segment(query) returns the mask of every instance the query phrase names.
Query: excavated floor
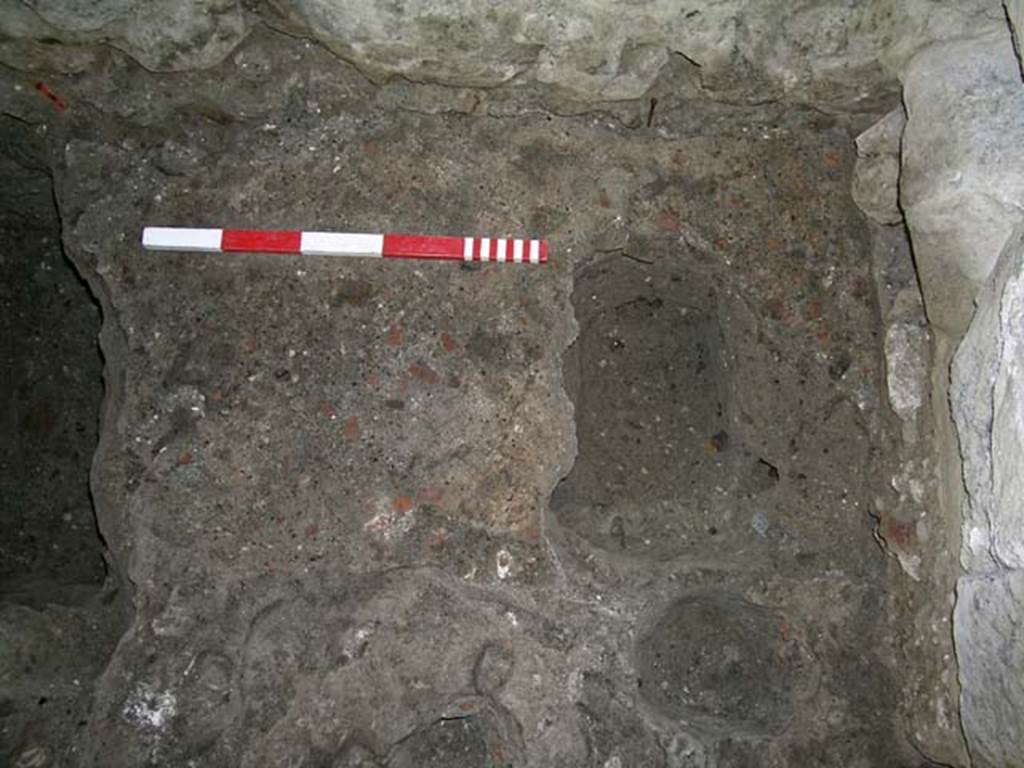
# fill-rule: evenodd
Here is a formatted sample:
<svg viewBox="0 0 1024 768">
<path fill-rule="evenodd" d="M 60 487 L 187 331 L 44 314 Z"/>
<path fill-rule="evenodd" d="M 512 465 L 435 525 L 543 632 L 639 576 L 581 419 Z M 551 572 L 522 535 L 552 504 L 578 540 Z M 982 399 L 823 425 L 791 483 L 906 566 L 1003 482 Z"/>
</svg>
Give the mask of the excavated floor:
<svg viewBox="0 0 1024 768">
<path fill-rule="evenodd" d="M 103 599 L 74 597 L 96 630 L 81 643 L 103 663 L 48 663 L 73 651 L 45 638 L 61 621 L 41 610 L 0 612 L 6 649 L 0 681 L 3 755 L 11 765 L 182 766 L 907 766 L 920 764 L 907 750 L 897 701 L 901 681 L 888 611 L 893 569 L 874 539 L 869 508 L 885 453 L 878 315 L 865 226 L 848 195 L 853 135 L 861 124 L 773 105 L 746 108 L 673 102 L 669 72 L 656 110 L 645 102 L 565 117 L 509 91 L 487 102 L 453 89 L 371 84 L 314 45 L 262 32 L 214 71 L 184 75 L 151 75 L 112 51 L 84 49 L 81 71 L 47 80 L 68 106 L 61 111 L 32 88 L 32 74 L 2 71 L 9 132 L 39 145 L 60 208 L 46 227 L 50 255 L 56 232 L 102 308 L 107 405 L 99 413 L 96 357 L 81 353 L 95 331 L 95 305 L 69 277 L 67 311 L 42 301 L 54 289 L 31 247 L 7 249 L 4 263 L 58 346 L 50 356 L 83 382 L 20 387 L 8 418 L 20 443 L 5 439 L 5 513 L 37 541 L 73 524 L 85 531 L 83 486 L 97 418 L 102 429 L 91 494 L 112 567 Z M 223 226 L 548 236 L 552 261 L 545 267 L 333 260 L 313 257 L 147 253 L 138 247 L 142 225 Z M 102 579 L 96 537 L 75 549 L 75 583 Z M 83 689 L 82 704 L 54 711 L 33 694 L 47 684 Z M 6 365 L 26 372 L 37 354 L 21 325 Z M 25 577 L 35 552 L 16 538 L 3 577 Z M 55 424 L 82 425 L 80 438 L 30 442 Z M 77 488 L 70 521 L 56 490 Z M 72 587 L 51 586 L 47 601 L 71 600 Z M 25 204 L 4 196 L 5 215 Z"/>
</svg>

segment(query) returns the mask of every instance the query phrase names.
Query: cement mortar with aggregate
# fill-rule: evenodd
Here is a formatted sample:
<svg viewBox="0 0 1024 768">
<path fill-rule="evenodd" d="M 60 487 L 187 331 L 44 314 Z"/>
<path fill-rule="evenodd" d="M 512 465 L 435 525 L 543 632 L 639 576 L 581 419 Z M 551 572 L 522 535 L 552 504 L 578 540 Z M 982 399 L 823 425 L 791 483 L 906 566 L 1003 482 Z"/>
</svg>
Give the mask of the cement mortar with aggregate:
<svg viewBox="0 0 1024 768">
<path fill-rule="evenodd" d="M 503 118 L 387 110 L 387 96 L 309 44 L 268 36 L 250 40 L 230 62 L 205 74 L 150 76 L 107 51 L 105 74 L 53 79 L 70 106 L 59 114 L 18 73 L 4 72 L 11 110 L 50 138 L 65 246 L 104 307 L 108 400 L 93 489 L 100 526 L 134 618 L 96 685 L 92 714 L 59 765 L 910 765 L 888 599 L 903 578 L 873 540 L 870 504 L 884 456 L 880 327 L 865 225 L 849 197 L 855 127 L 809 112 L 704 108 L 695 103 L 663 103 L 647 129 L 647 103 L 569 119 L 543 112 Z M 145 253 L 137 243 L 144 224 L 547 235 L 553 260 L 545 268 L 347 261 L 286 256 Z M 630 376 L 645 378 L 634 393 L 613 364 L 626 353 Z M 693 306 L 693 324 L 662 316 Z M 28 736 L 16 745 L 15 759 L 39 745 Z M 671 455 L 688 457 L 697 484 Z M 601 431 L 635 442 L 603 444 Z"/>
</svg>

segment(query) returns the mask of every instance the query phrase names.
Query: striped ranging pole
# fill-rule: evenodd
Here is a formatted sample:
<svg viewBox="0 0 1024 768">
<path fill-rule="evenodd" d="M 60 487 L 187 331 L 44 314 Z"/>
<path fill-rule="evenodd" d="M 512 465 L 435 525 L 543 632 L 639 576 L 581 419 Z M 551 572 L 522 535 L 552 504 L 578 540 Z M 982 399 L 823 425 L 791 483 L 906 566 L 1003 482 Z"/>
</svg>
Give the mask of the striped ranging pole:
<svg viewBox="0 0 1024 768">
<path fill-rule="evenodd" d="M 207 228 L 145 227 L 142 242 L 144 248 L 152 250 L 214 252 L 250 252 L 380 258 L 453 260 L 471 262 L 517 263 L 542 264 L 548 261 L 548 245 L 546 240 L 530 239 L 457 237 L 392 234 L 357 234 L 305 231 L 248 230 Z"/>
</svg>

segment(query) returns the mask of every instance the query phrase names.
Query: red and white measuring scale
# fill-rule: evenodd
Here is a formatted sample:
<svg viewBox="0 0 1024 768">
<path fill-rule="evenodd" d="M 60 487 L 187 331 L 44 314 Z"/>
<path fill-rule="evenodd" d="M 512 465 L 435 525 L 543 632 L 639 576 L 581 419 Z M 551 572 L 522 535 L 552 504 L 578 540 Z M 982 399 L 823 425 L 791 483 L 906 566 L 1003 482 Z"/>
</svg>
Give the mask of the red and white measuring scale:
<svg viewBox="0 0 1024 768">
<path fill-rule="evenodd" d="M 481 262 L 542 264 L 548 261 L 548 244 L 544 239 L 484 238 L 387 234 L 357 234 L 309 231 L 243 230 L 235 229 L 199 228 L 147 227 L 143 229 L 142 247 L 152 250 L 215 252 L 252 252 L 336 256 L 417 259 L 433 259 Z"/>
</svg>

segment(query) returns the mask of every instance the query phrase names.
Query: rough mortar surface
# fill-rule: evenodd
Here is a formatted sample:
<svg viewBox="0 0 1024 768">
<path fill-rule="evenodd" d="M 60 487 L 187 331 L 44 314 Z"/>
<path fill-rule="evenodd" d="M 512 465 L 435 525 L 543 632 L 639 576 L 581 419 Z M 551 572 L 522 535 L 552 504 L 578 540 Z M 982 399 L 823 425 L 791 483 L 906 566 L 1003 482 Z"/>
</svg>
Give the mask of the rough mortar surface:
<svg viewBox="0 0 1024 768">
<path fill-rule="evenodd" d="M 372 83 L 320 46 L 257 26 L 213 69 L 156 76 L 120 50 L 86 44 L 118 27 L 116 17 L 81 30 L 74 74 L 48 69 L 49 42 L 18 48 L 68 105 L 60 111 L 32 87 L 36 76 L 2 68 L 6 112 L 47 149 L 64 247 L 102 308 L 106 395 L 91 491 L 119 593 L 102 605 L 126 612 L 128 629 L 80 673 L 40 662 L 24 644 L 4 688 L 4 750 L 19 765 L 679 766 L 920 765 L 921 753 L 956 764 L 959 727 L 946 702 L 952 666 L 937 639 L 949 626 L 896 628 L 903 602 L 928 599 L 875 541 L 874 529 L 910 563 L 926 552 L 924 530 L 891 512 L 917 493 L 916 475 L 901 473 L 892 433 L 904 427 L 886 404 L 879 243 L 850 198 L 855 137 L 867 122 L 774 104 L 738 106 L 665 97 L 564 117 L 520 96 L 463 88 Z M 342 261 L 286 256 L 143 253 L 138 235 L 145 224 L 547 235 L 554 258 L 545 268 Z M 85 715 L 23 711 L 42 680 L 96 683 Z M 11 636 L 44 638 L 61 619 L 12 609 L 0 615 Z M 693 76 L 677 56 L 656 72 L 654 90 Z M 33 3 L 31 19 L 46 18 L 59 4 Z"/>
</svg>

